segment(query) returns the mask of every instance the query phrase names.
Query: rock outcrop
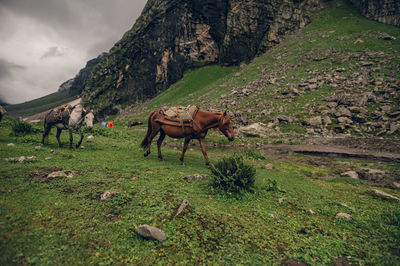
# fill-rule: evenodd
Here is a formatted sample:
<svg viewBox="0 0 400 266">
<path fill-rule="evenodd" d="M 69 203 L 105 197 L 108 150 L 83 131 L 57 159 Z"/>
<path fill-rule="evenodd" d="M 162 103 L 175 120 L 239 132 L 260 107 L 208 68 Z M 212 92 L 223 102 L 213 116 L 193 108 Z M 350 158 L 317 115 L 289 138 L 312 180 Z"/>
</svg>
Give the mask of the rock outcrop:
<svg viewBox="0 0 400 266">
<path fill-rule="evenodd" d="M 249 61 L 256 55 L 265 51 L 278 43 L 288 34 L 304 26 L 310 22 L 310 12 L 321 9 L 323 0 L 306 0 L 302 1 L 274 0 L 267 3 L 260 0 L 239 1 L 235 0 L 197 0 L 193 1 L 185 0 L 149 0 L 136 23 L 95 67 L 86 82 L 83 94 L 83 102 L 90 108 L 94 109 L 98 116 L 112 113 L 118 111 L 114 106 L 124 103 L 139 103 L 148 98 L 153 97 L 183 77 L 184 70 L 209 64 L 233 65 Z"/>
<path fill-rule="evenodd" d="M 382 23 L 391 25 L 400 26 L 400 1 L 396 0 L 350 0 L 351 3 L 357 7 L 361 14 L 368 18 Z"/>
</svg>

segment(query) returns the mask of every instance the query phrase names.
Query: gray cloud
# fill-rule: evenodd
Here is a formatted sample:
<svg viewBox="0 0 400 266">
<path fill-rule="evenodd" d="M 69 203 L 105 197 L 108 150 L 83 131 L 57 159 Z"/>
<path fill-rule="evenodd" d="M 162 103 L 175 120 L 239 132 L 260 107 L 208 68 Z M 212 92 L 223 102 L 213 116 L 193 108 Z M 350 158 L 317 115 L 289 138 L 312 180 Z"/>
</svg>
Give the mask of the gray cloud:
<svg viewBox="0 0 400 266">
<path fill-rule="evenodd" d="M 47 51 L 41 56 L 41 59 L 46 59 L 44 58 L 52 57 L 63 56 L 64 54 L 64 53 L 61 48 L 60 48 L 56 46 L 51 46 L 53 47 L 49 47 Z"/>
<path fill-rule="evenodd" d="M 85 66 L 86 61 L 98 56 L 101 52 L 108 51 L 122 36 L 126 31 L 130 29 L 141 12 L 147 0 L 60 0 L 0 0 L 0 58 L 4 58 L 2 63 L 0 60 L 0 95 L 10 103 L 16 103 L 37 98 L 56 91 L 61 83 L 77 74 L 79 70 Z M 25 70 L 17 75 L 11 75 L 19 69 L 3 62 L 14 62 L 15 66 L 24 66 Z"/>
<path fill-rule="evenodd" d="M 11 78 L 13 74 L 12 75 L 12 70 L 21 70 L 25 69 L 25 67 L 8 61 L 1 58 L 0 59 L 0 79 L 9 78 Z"/>
</svg>

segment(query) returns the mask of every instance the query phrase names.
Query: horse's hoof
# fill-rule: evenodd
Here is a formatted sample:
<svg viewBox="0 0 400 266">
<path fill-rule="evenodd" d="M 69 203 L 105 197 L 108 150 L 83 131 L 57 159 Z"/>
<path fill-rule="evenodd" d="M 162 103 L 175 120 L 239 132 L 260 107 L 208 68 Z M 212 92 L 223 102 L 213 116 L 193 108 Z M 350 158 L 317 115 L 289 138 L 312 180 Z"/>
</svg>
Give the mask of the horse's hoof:
<svg viewBox="0 0 400 266">
<path fill-rule="evenodd" d="M 149 152 L 145 152 L 144 155 L 144 157 L 147 157 L 150 153 Z"/>
<path fill-rule="evenodd" d="M 164 158 L 163 157 L 159 157 L 160 162 L 161 161 L 164 161 Z"/>
<path fill-rule="evenodd" d="M 185 163 L 183 162 L 180 163 L 182 164 L 180 165 L 185 166 Z"/>
</svg>

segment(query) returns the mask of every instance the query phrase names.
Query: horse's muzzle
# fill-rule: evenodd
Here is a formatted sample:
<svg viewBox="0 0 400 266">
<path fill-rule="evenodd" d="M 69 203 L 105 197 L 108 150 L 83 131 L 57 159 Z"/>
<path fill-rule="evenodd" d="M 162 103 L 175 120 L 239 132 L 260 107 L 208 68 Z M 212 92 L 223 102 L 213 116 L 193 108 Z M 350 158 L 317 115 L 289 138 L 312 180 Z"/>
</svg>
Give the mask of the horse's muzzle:
<svg viewBox="0 0 400 266">
<path fill-rule="evenodd" d="M 228 137 L 229 142 L 230 141 L 234 141 L 235 138 L 233 137 Z"/>
</svg>

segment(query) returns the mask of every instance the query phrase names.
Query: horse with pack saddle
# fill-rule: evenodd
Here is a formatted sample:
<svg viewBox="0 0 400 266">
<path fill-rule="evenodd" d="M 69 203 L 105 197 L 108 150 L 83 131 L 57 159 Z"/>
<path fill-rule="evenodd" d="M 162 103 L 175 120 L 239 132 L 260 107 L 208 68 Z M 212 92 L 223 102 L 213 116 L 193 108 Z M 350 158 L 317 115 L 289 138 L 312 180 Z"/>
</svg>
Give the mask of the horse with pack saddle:
<svg viewBox="0 0 400 266">
<path fill-rule="evenodd" d="M 44 145 L 44 141 L 48 136 L 52 127 L 54 126 L 57 128 L 57 132 L 56 137 L 60 147 L 63 146 L 60 140 L 60 135 L 63 130 L 68 130 L 70 139 L 70 149 L 73 149 L 72 145 L 73 139 L 73 131 L 76 130 L 80 135 L 80 139 L 76 146 L 78 149 L 83 139 L 83 134 L 81 128 L 84 123 L 90 130 L 93 126 L 94 115 L 92 111 L 84 109 L 80 103 L 74 106 L 67 104 L 51 110 L 46 114 L 44 121 L 44 132 L 42 138 L 42 145 Z"/>
<path fill-rule="evenodd" d="M 191 139 L 198 139 L 206 164 L 209 165 L 209 161 L 207 155 L 204 141 L 209 129 L 217 128 L 228 138 L 229 142 L 234 140 L 234 131 L 230 116 L 227 112 L 213 112 L 202 110 L 195 106 L 189 106 L 187 107 L 175 107 L 165 110 L 162 109 L 151 112 L 148 118 L 148 129 L 146 135 L 141 143 L 142 147 L 147 150 L 144 154 L 145 157 L 149 155 L 151 143 L 154 137 L 160 132 L 159 138 L 157 142 L 158 150 L 158 158 L 163 161 L 163 157 L 161 153 L 161 145 L 166 135 L 173 138 L 184 138 L 184 143 L 182 152 L 180 158 L 182 165 L 184 165 L 184 155 Z"/>
</svg>

